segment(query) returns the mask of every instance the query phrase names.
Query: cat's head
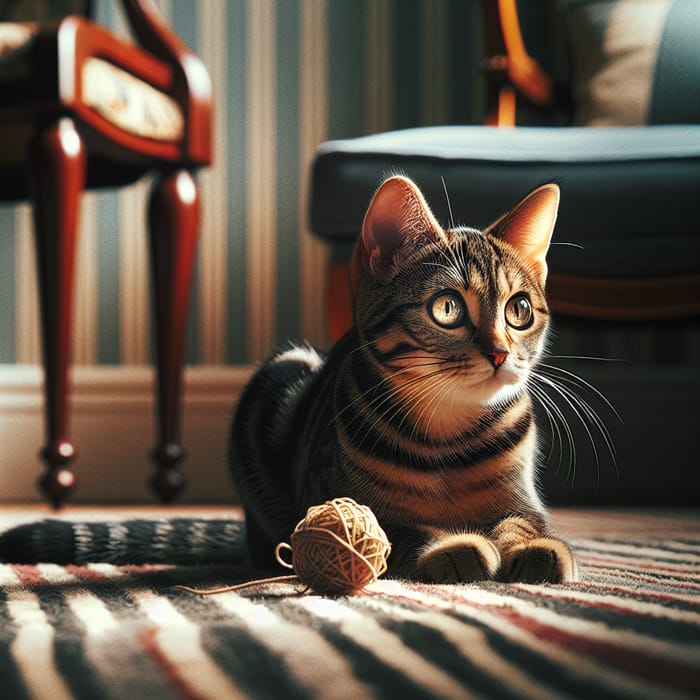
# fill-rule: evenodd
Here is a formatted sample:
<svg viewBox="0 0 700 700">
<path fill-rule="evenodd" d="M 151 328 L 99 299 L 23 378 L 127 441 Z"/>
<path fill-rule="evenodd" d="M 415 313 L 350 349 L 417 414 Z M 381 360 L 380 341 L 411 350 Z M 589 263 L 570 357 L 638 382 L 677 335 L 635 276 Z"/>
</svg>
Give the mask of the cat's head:
<svg viewBox="0 0 700 700">
<path fill-rule="evenodd" d="M 414 388 L 414 394 L 419 397 L 421 384 L 430 381 L 449 405 L 484 405 L 503 400 L 523 390 L 530 369 L 542 354 L 548 323 L 548 309 L 544 293 L 547 270 L 545 258 L 557 216 L 560 189 L 554 183 L 540 186 L 484 231 L 463 227 L 442 229 L 416 185 L 406 177 L 393 176 L 381 185 L 368 208 L 350 269 L 355 305 L 355 324 L 361 339 L 398 385 Z"/>
</svg>

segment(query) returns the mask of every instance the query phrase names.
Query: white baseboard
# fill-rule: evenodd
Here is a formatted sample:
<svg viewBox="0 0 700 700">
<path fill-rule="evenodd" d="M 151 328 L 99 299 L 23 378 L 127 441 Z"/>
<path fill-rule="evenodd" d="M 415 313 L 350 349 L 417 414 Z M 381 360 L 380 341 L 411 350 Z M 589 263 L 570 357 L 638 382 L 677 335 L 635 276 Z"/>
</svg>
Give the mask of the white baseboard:
<svg viewBox="0 0 700 700">
<path fill-rule="evenodd" d="M 154 444 L 155 428 L 153 384 L 154 373 L 151 367 L 131 366 L 73 367 L 70 406 L 70 434 L 79 454 L 72 466 L 80 484 L 71 501 L 86 503 L 124 503 L 155 502 L 146 484 L 154 468 L 147 456 Z M 229 426 L 234 404 L 251 373 L 251 367 L 198 366 L 185 369 L 183 405 L 183 445 L 186 452 L 182 465 L 188 484 L 181 502 L 231 503 L 236 501 L 226 462 Z M 42 371 L 35 365 L 0 365 L 0 502 L 41 500 L 35 483 L 44 468 L 37 454 L 45 441 L 43 410 Z"/>
</svg>

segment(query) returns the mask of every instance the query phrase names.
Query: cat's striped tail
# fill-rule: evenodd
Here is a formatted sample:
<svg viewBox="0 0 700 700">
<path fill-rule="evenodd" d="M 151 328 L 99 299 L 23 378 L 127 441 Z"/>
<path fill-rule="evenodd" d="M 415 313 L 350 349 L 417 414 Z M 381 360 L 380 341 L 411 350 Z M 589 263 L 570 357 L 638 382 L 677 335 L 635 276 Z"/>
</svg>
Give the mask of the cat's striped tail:
<svg viewBox="0 0 700 700">
<path fill-rule="evenodd" d="M 202 564 L 243 564 L 245 560 L 245 522 L 241 520 L 205 519 L 183 519 L 141 519 L 100 522 L 87 522 L 46 519 L 17 526 L 0 534 L 0 561 L 24 564 L 44 562 L 48 563 L 80 565 L 97 562 L 119 565 L 164 564 L 195 565 Z"/>
</svg>

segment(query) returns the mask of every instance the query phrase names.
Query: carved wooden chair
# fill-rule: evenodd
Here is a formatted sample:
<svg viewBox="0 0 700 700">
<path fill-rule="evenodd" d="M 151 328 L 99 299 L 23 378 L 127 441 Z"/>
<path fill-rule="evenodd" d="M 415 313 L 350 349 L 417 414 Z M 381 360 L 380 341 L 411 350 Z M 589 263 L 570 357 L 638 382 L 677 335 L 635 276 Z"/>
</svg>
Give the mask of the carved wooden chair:
<svg viewBox="0 0 700 700">
<path fill-rule="evenodd" d="M 68 433 L 67 399 L 76 230 L 80 198 L 85 188 L 124 186 L 155 170 L 158 174 L 149 198 L 148 215 L 156 323 L 158 435 L 153 455 L 157 469 L 150 483 L 162 501 L 171 500 L 183 487 L 184 479 L 177 466 L 183 454 L 180 444 L 181 369 L 186 316 L 199 221 L 199 190 L 193 174 L 211 161 L 211 85 L 204 65 L 162 19 L 151 0 L 122 0 L 137 46 L 77 13 L 49 20 L 0 23 L 0 199 L 6 201 L 29 199 L 33 208 L 37 252 L 44 362 L 47 442 L 41 454 L 47 468 L 40 480 L 40 487 L 54 506 L 61 504 L 77 482 L 70 466 L 77 453 Z M 68 0 L 77 9 L 88 11 L 90 3 Z"/>
</svg>

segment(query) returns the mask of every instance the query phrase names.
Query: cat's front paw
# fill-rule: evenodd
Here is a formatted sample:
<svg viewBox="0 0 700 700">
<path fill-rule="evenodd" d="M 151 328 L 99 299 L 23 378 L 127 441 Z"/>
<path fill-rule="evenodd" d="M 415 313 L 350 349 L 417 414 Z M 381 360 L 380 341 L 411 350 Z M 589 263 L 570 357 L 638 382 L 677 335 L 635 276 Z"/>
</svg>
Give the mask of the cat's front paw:
<svg viewBox="0 0 700 700">
<path fill-rule="evenodd" d="M 500 567 L 501 559 L 497 548 L 488 538 L 475 533 L 464 533 L 445 536 L 435 540 L 423 549 L 416 562 L 414 578 L 421 581 L 431 583 L 465 583 L 492 579 Z"/>
<path fill-rule="evenodd" d="M 549 537 L 542 537 L 533 539 L 514 547 L 503 554 L 500 578 L 509 582 L 536 583 L 565 583 L 577 580 L 577 568 L 575 559 L 569 547 L 563 541 Z"/>
</svg>

